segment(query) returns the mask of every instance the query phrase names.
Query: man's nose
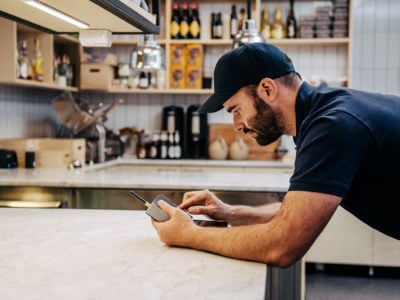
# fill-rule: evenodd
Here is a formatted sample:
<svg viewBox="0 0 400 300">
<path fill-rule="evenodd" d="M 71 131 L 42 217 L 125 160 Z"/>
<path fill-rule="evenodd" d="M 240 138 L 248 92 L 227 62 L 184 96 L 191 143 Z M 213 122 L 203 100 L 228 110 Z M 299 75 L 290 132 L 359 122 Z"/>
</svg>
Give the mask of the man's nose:
<svg viewBox="0 0 400 300">
<path fill-rule="evenodd" d="M 234 130 L 238 132 L 242 131 L 244 127 L 243 122 L 242 122 L 240 117 L 238 116 L 234 116 L 233 120 Z"/>
</svg>

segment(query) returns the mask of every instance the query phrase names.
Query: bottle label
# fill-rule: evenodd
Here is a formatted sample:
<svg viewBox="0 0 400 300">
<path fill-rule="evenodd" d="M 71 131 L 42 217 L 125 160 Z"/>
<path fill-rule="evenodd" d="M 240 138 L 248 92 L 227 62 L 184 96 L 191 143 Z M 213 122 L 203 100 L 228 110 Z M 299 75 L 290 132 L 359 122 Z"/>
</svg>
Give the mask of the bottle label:
<svg viewBox="0 0 400 300">
<path fill-rule="evenodd" d="M 175 21 L 174 20 L 171 24 L 171 29 L 170 27 L 171 32 L 171 36 L 174 37 L 178 35 L 179 35 L 180 29 L 180 28 L 179 24 Z"/>
<path fill-rule="evenodd" d="M 194 37 L 198 37 L 200 34 L 200 28 L 199 23 L 195 21 L 190 24 L 190 28 L 189 28 L 191 36 Z"/>
<path fill-rule="evenodd" d="M 189 31 L 189 27 L 187 23 L 188 22 L 181 22 L 180 25 L 180 35 L 181 37 L 185 37 L 188 33 Z"/>
</svg>

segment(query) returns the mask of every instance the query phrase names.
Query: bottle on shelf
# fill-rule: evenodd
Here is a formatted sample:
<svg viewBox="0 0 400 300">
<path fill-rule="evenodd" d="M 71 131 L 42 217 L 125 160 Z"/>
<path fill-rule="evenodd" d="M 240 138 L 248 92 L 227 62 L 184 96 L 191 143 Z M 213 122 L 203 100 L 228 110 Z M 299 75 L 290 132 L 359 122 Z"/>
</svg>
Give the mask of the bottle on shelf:
<svg viewBox="0 0 400 300">
<path fill-rule="evenodd" d="M 179 130 L 177 130 L 174 135 L 175 151 L 175 157 L 176 159 L 180 159 L 182 156 L 182 149 L 180 143 L 180 135 Z"/>
<path fill-rule="evenodd" d="M 191 7 L 191 12 L 189 20 L 189 38 L 194 39 L 200 39 L 201 33 L 201 24 L 199 16 L 199 10 L 198 3 L 196 2 L 192 2 Z"/>
<path fill-rule="evenodd" d="M 213 12 L 211 15 L 211 22 L 210 26 L 211 30 L 211 38 L 214 39 L 216 38 L 216 25 L 217 27 L 216 21 L 216 17 L 217 19 L 216 13 Z"/>
<path fill-rule="evenodd" d="M 244 8 L 241 8 L 240 10 L 238 24 L 238 31 L 241 31 L 243 26 L 244 21 L 247 19 L 246 14 L 246 12 Z"/>
<path fill-rule="evenodd" d="M 138 87 L 142 89 L 146 89 L 150 87 L 151 83 L 151 73 L 142 71 L 139 75 Z"/>
<path fill-rule="evenodd" d="M 263 12 L 263 16 L 261 26 L 261 34 L 262 36 L 266 41 L 271 38 L 271 25 L 269 15 L 269 10 L 267 6 L 265 6 Z"/>
<path fill-rule="evenodd" d="M 294 12 L 294 0 L 290 0 L 290 6 L 289 11 L 287 16 L 286 27 L 286 37 L 292 39 L 297 37 L 297 23 Z"/>
<path fill-rule="evenodd" d="M 161 159 L 165 159 L 168 158 L 168 133 L 166 130 L 162 130 L 161 132 L 160 139 L 160 157 Z"/>
<path fill-rule="evenodd" d="M 19 57 L 18 62 L 19 60 L 19 70 L 18 75 L 19 73 L 19 78 L 24 79 L 33 79 L 33 70 L 31 61 L 28 56 L 28 49 L 27 42 L 28 41 L 24 40 L 20 42 L 20 48 Z"/>
<path fill-rule="evenodd" d="M 175 146 L 174 133 L 172 132 L 168 132 L 168 152 L 168 158 L 170 159 L 174 159 L 175 157 Z"/>
<path fill-rule="evenodd" d="M 34 41 L 34 50 L 33 65 L 34 75 L 34 79 L 38 81 L 43 81 L 44 70 L 43 69 L 43 59 L 44 61 L 40 47 L 40 42 L 38 38 L 35 38 Z"/>
<path fill-rule="evenodd" d="M 170 38 L 173 39 L 179 39 L 180 37 L 180 10 L 179 3 L 176 1 L 174 1 L 172 5 L 172 14 L 170 26 Z"/>
<path fill-rule="evenodd" d="M 73 69 L 69 56 L 66 56 L 66 66 L 67 70 L 66 79 L 67 86 L 73 86 L 73 82 L 74 78 Z"/>
<path fill-rule="evenodd" d="M 271 33 L 271 38 L 276 39 L 281 39 L 285 38 L 285 34 L 286 34 L 285 30 L 285 26 L 282 20 L 282 14 L 281 7 L 279 4 L 276 8 L 275 13 L 275 18 L 272 26 Z"/>
<path fill-rule="evenodd" d="M 67 78 L 68 68 L 67 61 L 68 63 L 67 55 L 63 54 L 65 55 L 62 55 L 61 63 L 58 66 L 58 85 L 64 87 L 68 86 L 67 85 Z"/>
<path fill-rule="evenodd" d="M 232 38 L 236 37 L 235 36 L 238 32 L 238 20 L 236 10 L 236 5 L 232 5 L 231 9 L 230 22 L 230 37 Z"/>
<path fill-rule="evenodd" d="M 182 3 L 182 11 L 180 17 L 179 29 L 180 31 L 180 39 L 188 39 L 189 37 L 189 9 L 188 4 L 186 1 Z"/>
<path fill-rule="evenodd" d="M 216 15 L 216 19 L 214 25 L 214 31 L 213 29 L 214 34 L 214 38 L 217 39 L 222 39 L 223 35 L 223 28 L 222 15 L 219 11 Z"/>
</svg>

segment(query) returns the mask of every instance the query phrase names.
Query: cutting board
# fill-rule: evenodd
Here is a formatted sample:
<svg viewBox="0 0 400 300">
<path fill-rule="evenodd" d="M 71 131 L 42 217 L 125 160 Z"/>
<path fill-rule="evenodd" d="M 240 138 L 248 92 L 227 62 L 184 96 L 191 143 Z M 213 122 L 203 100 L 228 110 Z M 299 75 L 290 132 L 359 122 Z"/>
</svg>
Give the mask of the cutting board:
<svg viewBox="0 0 400 300">
<path fill-rule="evenodd" d="M 35 147 L 35 158 L 36 168 L 68 168 L 69 164 L 74 160 L 79 160 L 83 165 L 85 162 L 85 157 L 86 147 L 84 139 L 67 139 L 45 138 L 33 138 L 28 140 L 31 141 Z M 18 164 L 19 168 L 25 168 L 25 150 L 28 139 L 0 139 L 0 148 L 11 150 L 15 150 L 17 154 Z"/>
<path fill-rule="evenodd" d="M 229 146 L 233 142 L 234 142 L 237 135 L 243 138 L 245 142 L 249 147 L 249 154 L 248 159 L 253 160 L 277 160 L 276 150 L 279 147 L 281 142 L 280 139 L 271 144 L 266 146 L 262 146 L 258 145 L 256 141 L 252 136 L 246 135 L 242 132 L 236 132 L 233 127 L 233 124 L 209 124 L 209 142 L 210 144 L 219 137 L 223 137 Z"/>
</svg>

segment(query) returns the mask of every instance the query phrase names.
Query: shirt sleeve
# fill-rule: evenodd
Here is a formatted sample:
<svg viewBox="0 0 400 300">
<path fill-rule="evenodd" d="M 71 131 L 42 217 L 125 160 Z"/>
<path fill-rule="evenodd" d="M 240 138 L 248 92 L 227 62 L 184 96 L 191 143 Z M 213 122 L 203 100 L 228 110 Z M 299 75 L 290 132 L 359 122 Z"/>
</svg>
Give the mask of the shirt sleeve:
<svg viewBox="0 0 400 300">
<path fill-rule="evenodd" d="M 332 194 L 341 197 L 345 196 L 351 185 L 352 181 L 358 170 L 363 160 L 368 156 L 368 152 L 374 148 L 375 142 L 368 128 L 356 118 L 346 112 L 340 111 L 335 111 L 315 119 L 307 125 L 302 125 L 297 146 L 296 160 L 295 165 L 294 172 L 290 180 L 289 191 L 297 190 L 317 192 Z"/>
</svg>

